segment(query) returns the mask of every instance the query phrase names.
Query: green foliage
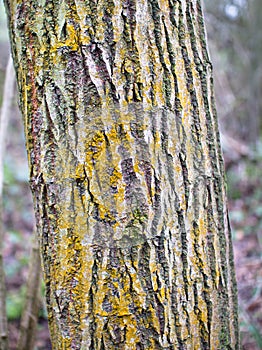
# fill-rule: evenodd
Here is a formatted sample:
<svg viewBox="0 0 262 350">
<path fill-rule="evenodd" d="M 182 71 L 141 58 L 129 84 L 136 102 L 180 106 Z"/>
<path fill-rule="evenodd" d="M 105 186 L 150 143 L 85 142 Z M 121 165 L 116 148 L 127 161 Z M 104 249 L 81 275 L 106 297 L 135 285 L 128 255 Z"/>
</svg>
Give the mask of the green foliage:
<svg viewBox="0 0 262 350">
<path fill-rule="evenodd" d="M 39 311 L 39 317 L 46 319 L 48 318 L 48 316 L 46 304 L 44 301 L 45 298 L 45 285 L 43 280 L 42 278 L 41 285 L 40 294 L 41 298 L 43 301 L 41 304 Z"/>
<path fill-rule="evenodd" d="M 230 171 L 227 172 L 227 181 L 228 197 L 233 200 L 236 200 L 241 198 L 242 196 L 241 189 L 239 185 L 239 183 L 241 180 L 240 176 L 239 176 L 238 172 L 230 170 Z"/>
<path fill-rule="evenodd" d="M 17 289 L 13 290 L 8 293 L 6 301 L 7 312 L 7 316 L 9 321 L 16 320 L 20 319 L 21 317 L 25 302 L 26 286 L 24 285 Z M 46 319 L 47 319 L 47 311 L 46 306 L 44 302 L 42 302 L 40 307 L 39 310 L 39 317 Z M 44 288 L 43 283 L 42 281 L 41 296 L 41 300 L 44 300 Z"/>
<path fill-rule="evenodd" d="M 24 303 L 25 295 L 25 287 L 23 286 L 18 290 L 14 290 L 9 292 L 7 296 L 6 302 L 7 308 L 7 314 L 8 320 L 15 320 L 20 318 L 22 313 Z"/>
<path fill-rule="evenodd" d="M 252 157 L 250 157 L 241 161 L 236 165 L 229 169 L 227 173 L 228 189 L 228 195 L 229 199 L 234 201 L 234 205 L 230 210 L 230 217 L 234 227 L 236 230 L 241 229 L 245 234 L 256 233 L 262 232 L 262 142 L 259 142 L 252 153 Z"/>
<path fill-rule="evenodd" d="M 4 170 L 4 181 L 8 186 L 15 185 L 19 185 L 20 182 L 27 183 L 28 181 L 28 167 L 27 163 L 14 163 L 13 159 L 9 156 L 8 155 L 5 157 Z M 21 140 L 24 141 L 24 138 Z"/>
<path fill-rule="evenodd" d="M 6 20 L 6 15 L 4 5 L 2 1 L 0 3 L 0 41 L 6 41 L 8 40 L 8 36 Z"/>
<path fill-rule="evenodd" d="M 5 273 L 8 279 L 12 278 L 18 274 L 20 274 L 23 267 L 28 265 L 29 257 L 27 254 L 21 254 L 22 250 L 18 247 L 21 247 L 24 243 L 24 238 L 21 233 L 22 232 L 15 231 L 11 231 L 9 232 L 8 233 L 7 240 L 4 245 L 5 248 L 9 249 L 11 248 L 13 252 L 8 258 L 8 259 L 5 264 Z M 16 250 L 17 254 L 13 254 Z"/>
<path fill-rule="evenodd" d="M 240 307 L 239 312 L 240 310 L 240 316 L 241 320 L 240 325 L 242 329 L 246 329 L 256 342 L 256 343 L 260 350 L 261 348 L 262 350 L 262 336 L 258 327 L 247 315 L 244 309 Z"/>
<path fill-rule="evenodd" d="M 11 185 L 15 185 L 16 181 L 15 180 L 15 176 L 13 170 L 11 168 L 10 163 L 5 162 L 4 167 L 4 183 L 9 186 Z"/>
</svg>

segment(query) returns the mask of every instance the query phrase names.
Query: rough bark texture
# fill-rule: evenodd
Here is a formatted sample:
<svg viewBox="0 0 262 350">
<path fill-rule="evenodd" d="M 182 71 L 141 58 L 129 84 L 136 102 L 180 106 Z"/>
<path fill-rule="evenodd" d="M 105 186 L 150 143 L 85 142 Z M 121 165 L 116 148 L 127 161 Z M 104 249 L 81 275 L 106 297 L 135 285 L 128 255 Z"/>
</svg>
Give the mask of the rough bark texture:
<svg viewBox="0 0 262 350">
<path fill-rule="evenodd" d="M 70 0 L 64 1 L 6 0 L 20 95 L 20 102 L 24 117 L 32 189 L 43 260 L 50 330 L 54 349 L 146 349 L 238 349 L 237 302 L 230 233 L 226 207 L 224 176 L 212 87 L 212 71 L 207 51 L 200 1 L 146 0 Z"/>
</svg>

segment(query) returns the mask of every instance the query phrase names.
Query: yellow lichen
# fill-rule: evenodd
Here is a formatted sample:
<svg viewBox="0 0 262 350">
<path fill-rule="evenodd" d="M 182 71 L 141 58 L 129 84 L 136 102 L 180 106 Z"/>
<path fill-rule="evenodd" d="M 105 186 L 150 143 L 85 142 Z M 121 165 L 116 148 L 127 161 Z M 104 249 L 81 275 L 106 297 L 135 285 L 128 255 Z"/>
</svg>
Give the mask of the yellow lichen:
<svg viewBox="0 0 262 350">
<path fill-rule="evenodd" d="M 91 159 L 97 159 L 105 148 L 105 139 L 103 134 L 101 131 L 97 131 L 93 137 L 92 140 L 87 143 L 87 150 L 86 159 L 87 163 L 89 160 L 89 163 Z"/>
<path fill-rule="evenodd" d="M 116 187 L 120 179 L 121 181 L 122 177 L 122 173 L 116 168 L 114 168 L 112 175 L 110 177 L 110 185 L 114 187 Z"/>
</svg>

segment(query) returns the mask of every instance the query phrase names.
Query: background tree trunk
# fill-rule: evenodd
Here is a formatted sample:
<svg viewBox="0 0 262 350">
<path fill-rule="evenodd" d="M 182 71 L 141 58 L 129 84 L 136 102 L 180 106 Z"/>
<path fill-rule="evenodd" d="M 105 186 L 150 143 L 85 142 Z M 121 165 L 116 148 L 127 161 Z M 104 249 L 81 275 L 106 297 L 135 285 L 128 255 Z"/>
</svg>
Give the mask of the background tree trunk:
<svg viewBox="0 0 262 350">
<path fill-rule="evenodd" d="M 4 268 L 3 249 L 3 243 L 5 239 L 5 234 L 3 222 L 3 198 L 4 176 L 4 157 L 6 146 L 6 139 L 7 129 L 10 118 L 12 102 L 13 102 L 15 81 L 15 75 L 13 67 L 13 61 L 10 55 L 6 69 L 3 96 L 3 101 L 0 112 L 0 350 L 8 350 L 9 346 L 8 331 L 8 327 L 6 307 L 6 281 Z"/>
<path fill-rule="evenodd" d="M 50 331 L 54 349 L 238 349 L 238 331 L 236 289 L 229 224 L 227 216 L 223 167 L 212 87 L 212 71 L 207 52 L 200 1 L 115 0 L 85 1 L 78 0 L 58 1 L 6 1 L 12 44 L 25 128 L 30 169 L 30 176 L 43 261 Z"/>
<path fill-rule="evenodd" d="M 33 236 L 32 249 L 29 262 L 29 270 L 27 280 L 26 292 L 25 303 L 21 319 L 20 331 L 18 343 L 17 350 L 35 350 L 35 342 L 38 320 L 40 300 L 41 274 L 41 263 L 39 251 L 38 237 L 34 231 Z"/>
</svg>

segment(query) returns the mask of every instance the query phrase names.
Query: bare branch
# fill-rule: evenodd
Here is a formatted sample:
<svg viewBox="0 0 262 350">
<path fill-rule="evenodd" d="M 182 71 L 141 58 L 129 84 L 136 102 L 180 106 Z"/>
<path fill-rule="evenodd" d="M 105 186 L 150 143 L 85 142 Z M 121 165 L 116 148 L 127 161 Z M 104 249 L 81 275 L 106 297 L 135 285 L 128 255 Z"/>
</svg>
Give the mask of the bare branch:
<svg viewBox="0 0 262 350">
<path fill-rule="evenodd" d="M 37 328 L 39 305 L 39 295 L 41 280 L 41 275 L 40 270 L 41 264 L 40 260 L 39 247 L 36 233 L 34 233 L 33 239 L 32 250 L 30 259 L 29 264 L 29 272 L 27 280 L 27 286 L 25 307 L 22 316 L 19 341 L 18 344 L 18 350 L 33 350 L 34 348 L 36 328 Z"/>
</svg>

